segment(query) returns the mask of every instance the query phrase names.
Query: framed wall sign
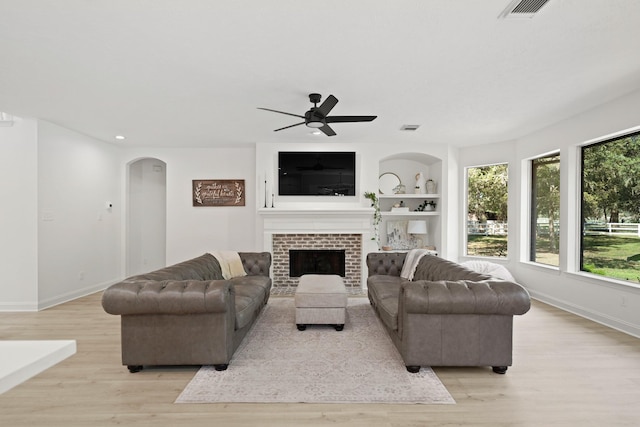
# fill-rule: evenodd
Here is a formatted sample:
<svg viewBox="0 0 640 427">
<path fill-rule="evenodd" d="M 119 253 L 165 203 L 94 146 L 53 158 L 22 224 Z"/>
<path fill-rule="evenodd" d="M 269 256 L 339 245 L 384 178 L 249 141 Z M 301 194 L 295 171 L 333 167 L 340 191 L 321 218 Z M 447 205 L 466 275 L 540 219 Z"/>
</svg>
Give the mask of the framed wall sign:
<svg viewBox="0 0 640 427">
<path fill-rule="evenodd" d="M 223 180 L 192 180 L 192 198 L 194 207 L 209 206 L 245 206 L 245 180 L 240 180 L 227 179 Z"/>
</svg>

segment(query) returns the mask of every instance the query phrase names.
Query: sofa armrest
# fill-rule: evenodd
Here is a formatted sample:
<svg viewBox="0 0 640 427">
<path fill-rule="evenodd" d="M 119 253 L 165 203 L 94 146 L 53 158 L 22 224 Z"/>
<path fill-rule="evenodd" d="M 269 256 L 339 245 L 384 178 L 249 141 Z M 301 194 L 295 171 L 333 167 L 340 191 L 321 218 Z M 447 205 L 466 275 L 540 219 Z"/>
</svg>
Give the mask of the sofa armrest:
<svg viewBox="0 0 640 427">
<path fill-rule="evenodd" d="M 271 253 L 267 252 L 239 252 L 239 255 L 242 261 L 244 269 L 247 275 L 254 276 L 256 275 L 261 276 L 270 276 L 271 258 Z"/>
<path fill-rule="evenodd" d="M 526 313 L 530 308 L 530 297 L 526 289 L 516 283 L 498 279 L 474 282 L 466 280 L 452 281 L 428 281 L 422 280 L 403 283 L 400 295 L 400 306 L 405 313 L 436 314 L 481 314 L 520 315 Z"/>
<path fill-rule="evenodd" d="M 184 280 L 150 281 L 140 280 L 132 281 L 126 280 L 115 284 L 106 289 L 102 298 L 102 304 L 105 311 L 110 314 L 119 315 L 144 314 L 174 314 L 217 313 L 226 312 L 234 308 L 234 291 L 230 282 L 223 280 L 202 281 L 194 280 Z"/>
<path fill-rule="evenodd" d="M 400 276 L 407 253 L 405 252 L 374 252 L 368 253 L 366 259 L 368 270 L 368 276 L 381 275 Z"/>
</svg>

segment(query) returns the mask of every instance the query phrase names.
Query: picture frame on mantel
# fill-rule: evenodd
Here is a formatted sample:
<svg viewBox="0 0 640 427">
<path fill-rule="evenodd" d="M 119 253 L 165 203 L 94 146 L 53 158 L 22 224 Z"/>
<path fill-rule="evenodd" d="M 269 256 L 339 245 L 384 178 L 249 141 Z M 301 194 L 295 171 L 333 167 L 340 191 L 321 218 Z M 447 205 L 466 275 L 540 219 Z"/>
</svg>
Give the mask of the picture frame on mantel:
<svg viewBox="0 0 640 427">
<path fill-rule="evenodd" d="M 245 206 L 245 179 L 211 179 L 209 180 L 192 180 L 192 201 L 194 207 L 218 207 L 241 206 Z"/>
</svg>

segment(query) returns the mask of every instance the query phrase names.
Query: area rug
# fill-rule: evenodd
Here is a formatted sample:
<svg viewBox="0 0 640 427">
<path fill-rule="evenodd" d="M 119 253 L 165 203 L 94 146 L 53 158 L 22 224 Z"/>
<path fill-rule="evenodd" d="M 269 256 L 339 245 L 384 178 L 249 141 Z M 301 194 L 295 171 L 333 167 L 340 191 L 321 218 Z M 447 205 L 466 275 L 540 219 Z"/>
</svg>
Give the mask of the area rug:
<svg viewBox="0 0 640 427">
<path fill-rule="evenodd" d="M 260 317 L 235 354 L 226 371 L 216 371 L 212 366 L 203 366 L 177 399 L 175 403 L 216 403 L 220 402 L 259 403 L 378 403 L 401 404 L 455 404 L 454 400 L 432 370 L 424 367 L 416 374 L 408 373 L 400 356 L 369 304 L 367 298 L 349 298 L 345 330 L 339 331 L 328 325 L 310 325 L 303 331 L 298 331 L 295 324 L 294 298 L 271 298 Z"/>
</svg>

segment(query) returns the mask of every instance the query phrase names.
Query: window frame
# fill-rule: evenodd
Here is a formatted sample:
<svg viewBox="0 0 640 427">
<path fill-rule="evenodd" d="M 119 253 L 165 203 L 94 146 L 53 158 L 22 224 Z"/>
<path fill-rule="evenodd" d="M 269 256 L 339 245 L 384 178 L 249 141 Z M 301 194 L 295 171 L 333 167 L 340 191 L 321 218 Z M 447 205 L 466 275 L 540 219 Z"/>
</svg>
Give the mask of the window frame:
<svg viewBox="0 0 640 427">
<path fill-rule="evenodd" d="M 510 175 L 512 166 L 509 161 L 497 161 L 484 164 L 464 166 L 464 198 L 463 209 L 464 209 L 462 217 L 463 223 L 463 242 L 462 253 L 464 257 L 485 258 L 499 260 L 505 260 L 509 259 L 509 232 L 507 227 L 507 242 L 505 256 L 487 255 L 469 254 L 468 250 L 469 240 L 468 224 L 469 220 L 469 170 L 474 169 L 502 165 L 506 165 L 507 185 L 507 219 L 506 223 L 509 224 L 509 213 L 510 209 L 509 205 L 510 191 Z"/>
<path fill-rule="evenodd" d="M 528 241 L 526 247 L 526 254 L 525 261 L 533 264 L 555 269 L 560 269 L 562 252 L 561 247 L 562 239 L 558 239 L 558 265 L 544 263 L 535 260 L 534 256 L 536 252 L 537 222 L 536 197 L 536 168 L 535 161 L 547 158 L 558 157 L 558 161 L 553 163 L 559 163 L 558 177 L 559 185 L 558 215 L 559 229 L 562 230 L 563 226 L 561 222 L 562 189 L 561 178 L 562 161 L 560 149 L 526 159 L 527 165 L 526 171 L 528 178 L 527 182 L 528 208 Z"/>
<path fill-rule="evenodd" d="M 584 151 L 586 148 L 604 144 L 636 135 L 640 135 L 640 125 L 629 129 L 616 132 L 600 137 L 589 140 L 575 146 L 576 169 L 575 197 L 576 208 L 574 218 L 575 220 L 574 231 L 579 239 L 580 243 L 573 252 L 575 257 L 573 265 L 572 271 L 568 271 L 590 279 L 594 279 L 596 283 L 608 285 L 615 284 L 620 284 L 634 288 L 640 288 L 640 283 L 627 281 L 613 277 L 592 273 L 583 269 L 584 263 L 583 245 L 584 247 L 584 200 L 583 196 L 584 192 Z"/>
</svg>

